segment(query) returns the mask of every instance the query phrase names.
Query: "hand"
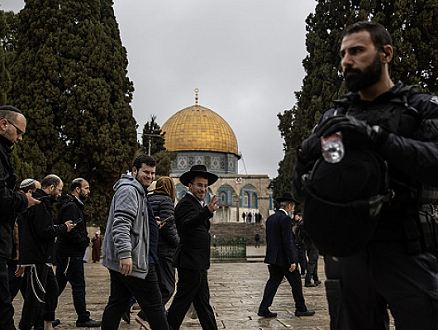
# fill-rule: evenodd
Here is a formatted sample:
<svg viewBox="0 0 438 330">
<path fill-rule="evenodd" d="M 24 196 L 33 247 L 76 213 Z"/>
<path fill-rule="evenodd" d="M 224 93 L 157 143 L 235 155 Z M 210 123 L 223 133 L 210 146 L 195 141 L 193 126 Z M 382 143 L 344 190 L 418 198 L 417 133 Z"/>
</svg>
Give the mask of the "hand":
<svg viewBox="0 0 438 330">
<path fill-rule="evenodd" d="M 125 259 L 120 259 L 120 264 L 119 269 L 122 274 L 123 275 L 127 276 L 131 274 L 132 270 L 132 258 L 123 258 Z"/>
<path fill-rule="evenodd" d="M 220 199 L 215 196 L 217 195 L 213 195 L 210 201 L 207 205 L 208 208 L 211 213 L 213 213 L 217 210 L 219 209 L 219 205 L 218 207 L 216 204 L 219 200 Z"/>
<path fill-rule="evenodd" d="M 321 157 L 321 142 L 319 137 L 314 134 L 313 133 L 310 137 L 303 141 L 300 148 L 299 149 L 298 156 L 298 160 L 302 162 L 303 164 L 307 164 L 307 163 L 315 160 Z"/>
<path fill-rule="evenodd" d="M 28 208 L 29 208 L 37 204 L 41 203 L 42 202 L 32 197 L 32 193 L 33 192 L 29 191 L 25 194 L 28 200 Z"/>
<path fill-rule="evenodd" d="M 14 273 L 17 278 L 22 276 L 24 272 L 25 268 L 23 266 L 19 265 L 17 265 L 15 273 Z"/>
<path fill-rule="evenodd" d="M 70 232 L 75 226 L 76 228 L 76 224 L 74 224 L 72 220 L 69 220 L 65 222 L 65 224 L 67 227 L 67 232 Z"/>
<path fill-rule="evenodd" d="M 337 132 L 342 132 L 342 137 L 345 142 L 351 143 L 357 145 L 363 145 L 370 144 L 373 138 L 373 135 L 375 132 L 372 127 L 368 125 L 365 121 L 359 120 L 351 116 L 343 115 L 338 115 L 334 116 L 330 116 L 318 126 L 315 133 L 319 137 L 326 137 L 331 135 Z"/>
<path fill-rule="evenodd" d="M 289 268 L 289 272 L 291 272 L 295 271 L 297 265 L 295 264 L 297 263 L 295 263 L 291 264 L 291 267 Z"/>
</svg>

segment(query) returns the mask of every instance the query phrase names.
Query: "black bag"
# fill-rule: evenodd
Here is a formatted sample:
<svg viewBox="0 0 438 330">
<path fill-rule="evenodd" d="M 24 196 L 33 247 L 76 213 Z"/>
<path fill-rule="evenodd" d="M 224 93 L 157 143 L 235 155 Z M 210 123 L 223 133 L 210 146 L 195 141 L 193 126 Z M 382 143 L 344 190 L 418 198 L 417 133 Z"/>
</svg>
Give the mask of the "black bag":
<svg viewBox="0 0 438 330">
<path fill-rule="evenodd" d="M 377 219 L 384 201 L 389 199 L 387 164 L 376 152 L 369 148 L 358 148 L 351 146 L 346 146 L 345 156 L 340 162 L 334 164 L 326 162 L 321 158 L 317 161 L 309 174 L 304 176 L 303 186 L 306 192 L 303 217 L 305 229 L 321 253 L 340 257 L 352 255 L 365 247 L 373 235 L 377 225 Z"/>
</svg>

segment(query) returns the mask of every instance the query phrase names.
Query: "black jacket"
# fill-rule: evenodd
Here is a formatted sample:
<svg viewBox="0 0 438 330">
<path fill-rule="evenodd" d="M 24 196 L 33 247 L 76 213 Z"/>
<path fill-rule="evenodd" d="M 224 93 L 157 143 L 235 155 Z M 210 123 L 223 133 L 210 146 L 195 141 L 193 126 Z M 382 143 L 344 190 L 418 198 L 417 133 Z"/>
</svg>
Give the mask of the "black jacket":
<svg viewBox="0 0 438 330">
<path fill-rule="evenodd" d="M 158 256 L 161 257 L 173 257 L 179 242 L 179 238 L 177 233 L 174 216 L 174 203 L 172 199 L 168 196 L 164 194 L 153 193 L 152 195 L 148 196 L 148 200 L 151 205 L 154 215 L 159 217 L 161 222 L 162 221 L 169 218 L 163 226 L 159 231 Z"/>
<path fill-rule="evenodd" d="M 213 215 L 209 210 L 207 206 L 202 207 L 198 201 L 193 195 L 187 193 L 177 205 L 175 209 L 175 221 L 180 239 L 180 243 L 176 252 L 173 265 L 174 267 L 195 270 L 207 270 L 210 266 L 210 236 L 209 232 L 210 224 L 209 220 Z"/>
<path fill-rule="evenodd" d="M 26 196 L 14 192 L 14 188 L 16 183 L 16 172 L 10 161 L 9 154 L 12 150 L 13 144 L 8 140 L 2 136 L 0 136 L 0 258 L 9 258 L 12 256 L 13 246 L 13 228 L 17 213 L 23 212 L 27 209 L 28 203 Z"/>
<path fill-rule="evenodd" d="M 279 210 L 267 218 L 266 225 L 266 243 L 267 241 L 266 255 L 264 262 L 266 263 L 289 268 L 294 263 L 298 263 L 298 254 L 294 240 L 294 235 L 292 229 L 292 220 L 283 210 Z"/>
<path fill-rule="evenodd" d="M 74 195 L 66 194 L 58 198 L 57 206 L 59 211 L 57 221 L 58 225 L 62 224 L 69 220 L 76 220 L 79 218 L 83 219 L 72 230 L 64 235 L 60 235 L 57 240 L 57 255 L 65 257 L 83 257 L 90 240 L 87 233 L 86 226 L 86 220 L 84 210 L 84 204 L 77 199 Z"/>
<path fill-rule="evenodd" d="M 19 221 L 20 249 L 19 254 L 19 260 L 22 265 L 30 264 L 55 263 L 55 237 L 67 233 L 67 228 L 65 224 L 55 226 L 53 222 L 52 207 L 53 200 L 43 200 L 41 203 L 31 207 L 28 210 Z M 47 195 L 43 190 L 38 189 L 33 193 L 33 197 L 36 198 Z"/>
</svg>

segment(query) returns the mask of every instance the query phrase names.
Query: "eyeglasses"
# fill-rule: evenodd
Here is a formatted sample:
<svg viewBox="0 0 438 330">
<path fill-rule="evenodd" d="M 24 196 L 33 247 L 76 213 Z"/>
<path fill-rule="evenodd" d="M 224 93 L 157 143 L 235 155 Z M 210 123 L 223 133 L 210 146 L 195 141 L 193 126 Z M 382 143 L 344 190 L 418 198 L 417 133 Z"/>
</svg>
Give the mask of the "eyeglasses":
<svg viewBox="0 0 438 330">
<path fill-rule="evenodd" d="M 18 136 L 24 136 L 25 133 L 21 130 L 13 123 L 10 120 L 6 119 L 8 122 L 9 123 L 13 126 L 15 127 L 16 131 Z"/>
</svg>

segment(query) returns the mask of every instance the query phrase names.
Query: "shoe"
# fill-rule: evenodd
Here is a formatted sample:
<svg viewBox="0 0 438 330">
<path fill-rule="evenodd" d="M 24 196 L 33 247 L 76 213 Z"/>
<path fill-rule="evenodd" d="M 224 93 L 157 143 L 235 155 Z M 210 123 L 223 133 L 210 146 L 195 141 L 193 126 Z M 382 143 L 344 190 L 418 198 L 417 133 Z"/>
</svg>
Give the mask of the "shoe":
<svg viewBox="0 0 438 330">
<path fill-rule="evenodd" d="M 315 313 L 315 311 L 309 310 L 305 311 L 295 311 L 295 316 L 313 316 Z"/>
<path fill-rule="evenodd" d="M 130 324 L 130 312 L 131 311 L 127 310 L 122 314 L 122 320 L 126 322 L 128 324 Z"/>
<path fill-rule="evenodd" d="M 140 324 L 141 326 L 142 327 L 147 330 L 151 330 L 151 329 L 147 323 L 147 322 L 137 315 L 135 318 L 136 322 Z"/>
<path fill-rule="evenodd" d="M 76 321 L 76 327 L 99 327 L 101 326 L 101 322 L 99 321 L 97 321 L 90 319 L 86 321 Z"/>
<path fill-rule="evenodd" d="M 316 287 L 317 286 L 321 284 L 322 282 L 318 280 L 316 281 L 315 282 Z"/>
<path fill-rule="evenodd" d="M 305 283 L 305 287 L 316 287 L 317 285 L 313 283 Z"/>
<path fill-rule="evenodd" d="M 270 318 L 278 316 L 277 315 L 277 313 L 270 312 L 269 310 L 265 312 L 258 312 L 258 316 Z"/>
</svg>

